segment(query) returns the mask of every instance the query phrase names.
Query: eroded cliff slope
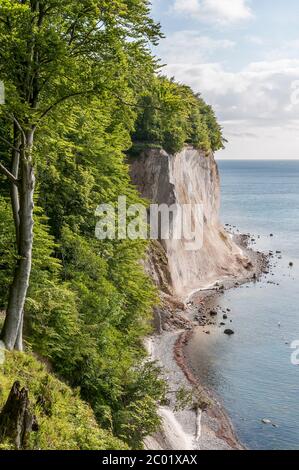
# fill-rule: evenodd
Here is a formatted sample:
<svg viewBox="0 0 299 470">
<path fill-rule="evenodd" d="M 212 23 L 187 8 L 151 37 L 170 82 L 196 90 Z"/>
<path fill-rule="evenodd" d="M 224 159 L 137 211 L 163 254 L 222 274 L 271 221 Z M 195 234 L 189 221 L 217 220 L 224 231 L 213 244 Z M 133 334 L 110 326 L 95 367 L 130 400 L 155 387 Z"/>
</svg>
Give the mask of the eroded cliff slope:
<svg viewBox="0 0 299 470">
<path fill-rule="evenodd" d="M 140 156 L 131 160 L 131 174 L 132 180 L 139 190 L 142 196 L 157 204 L 180 204 L 202 205 L 203 213 L 203 242 L 200 248 L 193 250 L 187 250 L 185 240 L 160 240 L 161 247 L 157 249 L 157 241 L 152 249 L 148 268 L 153 278 L 163 291 L 181 298 L 186 298 L 195 291 L 229 279 L 245 277 L 249 275 L 252 268 L 251 262 L 243 251 L 233 240 L 230 234 L 226 232 L 219 219 L 220 199 L 220 185 L 218 169 L 213 154 L 208 155 L 191 147 L 185 147 L 182 151 L 174 155 L 169 154 L 159 149 L 148 149 L 142 152 Z"/>
</svg>

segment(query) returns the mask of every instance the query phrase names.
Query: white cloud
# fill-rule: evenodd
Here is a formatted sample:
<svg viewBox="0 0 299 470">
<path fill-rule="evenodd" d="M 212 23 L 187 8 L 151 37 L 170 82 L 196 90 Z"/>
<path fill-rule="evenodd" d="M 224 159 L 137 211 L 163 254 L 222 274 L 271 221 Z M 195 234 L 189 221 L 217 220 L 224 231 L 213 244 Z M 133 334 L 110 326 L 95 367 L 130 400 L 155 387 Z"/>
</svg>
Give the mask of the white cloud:
<svg viewBox="0 0 299 470">
<path fill-rule="evenodd" d="M 245 120 L 239 123 L 232 122 L 230 123 L 224 122 L 222 123 L 228 142 L 225 150 L 217 152 L 216 156 L 220 159 L 226 158 L 234 159 L 298 159 L 299 155 L 299 124 L 298 122 L 291 126 L 287 125 L 283 127 L 279 125 L 268 126 L 267 128 L 261 126 L 253 121 Z"/>
<path fill-rule="evenodd" d="M 230 141 L 223 155 L 229 158 L 250 158 L 254 156 L 258 158 L 294 158 L 299 156 L 299 104 L 291 105 L 292 83 L 299 79 L 299 59 L 282 59 L 278 60 L 253 62 L 238 71 L 230 71 L 225 65 L 217 62 L 213 63 L 209 62 L 200 64 L 187 63 L 183 64 L 171 64 L 167 66 L 168 76 L 175 76 L 177 80 L 188 84 L 197 92 L 201 92 L 205 100 L 213 106 L 224 129 L 224 134 Z M 283 153 L 283 141 L 285 145 L 285 153 Z"/>
<path fill-rule="evenodd" d="M 172 31 L 178 26 L 183 30 L 170 33 L 165 41 L 161 42 L 158 52 L 166 66 L 165 71 L 168 76 L 174 76 L 178 81 L 188 84 L 197 92 L 201 93 L 206 101 L 213 106 L 221 124 L 224 128 L 224 134 L 230 141 L 224 154 L 228 158 L 299 158 L 299 85 L 292 89 L 292 84 L 299 83 L 299 36 L 296 37 L 286 21 L 281 21 L 276 12 L 272 19 L 272 11 L 266 12 L 251 0 L 166 0 L 154 0 L 159 6 L 159 11 L 163 10 L 162 4 L 166 5 L 167 15 L 166 25 L 171 24 L 167 31 Z M 234 25 L 254 18 L 253 5 L 258 22 L 245 22 L 240 32 Z M 198 20 L 200 24 L 199 31 L 195 31 L 194 20 Z M 169 13 L 176 13 L 173 25 Z M 259 22 L 265 27 L 261 30 L 259 26 Z M 294 92 L 296 100 L 291 101 Z"/>
<path fill-rule="evenodd" d="M 169 75 L 174 76 L 180 81 L 187 83 L 196 91 L 201 93 L 216 109 L 221 119 L 227 120 L 252 119 L 262 121 L 263 126 L 279 120 L 283 126 L 285 121 L 299 118 L 299 105 L 290 108 L 293 81 L 299 79 L 299 59 L 285 59 L 283 60 L 254 62 L 249 64 L 239 71 L 234 72 L 226 69 L 221 63 L 183 64 L 169 64 L 166 69 Z"/>
<path fill-rule="evenodd" d="M 279 43 L 275 45 L 271 44 L 264 53 L 267 60 L 279 60 L 288 58 L 289 59 L 294 59 L 298 58 L 299 43 L 299 39 L 293 39 L 291 40 L 287 40 L 279 41 Z"/>
<path fill-rule="evenodd" d="M 173 64 L 197 64 L 210 58 L 215 52 L 233 49 L 235 45 L 233 41 L 226 39 L 220 40 L 211 38 L 207 36 L 202 36 L 198 31 L 188 30 L 184 31 L 184 30 L 170 34 L 164 39 L 159 48 L 159 54 L 165 62 Z"/>
<path fill-rule="evenodd" d="M 247 36 L 247 41 L 254 45 L 261 46 L 265 45 L 265 39 L 259 36 L 253 35 L 249 35 L 251 36 Z"/>
<path fill-rule="evenodd" d="M 174 10 L 179 13 L 197 17 L 199 20 L 216 22 L 219 23 L 234 23 L 243 20 L 249 19 L 254 16 L 248 4 L 248 0 L 175 0 L 174 5 Z"/>
</svg>

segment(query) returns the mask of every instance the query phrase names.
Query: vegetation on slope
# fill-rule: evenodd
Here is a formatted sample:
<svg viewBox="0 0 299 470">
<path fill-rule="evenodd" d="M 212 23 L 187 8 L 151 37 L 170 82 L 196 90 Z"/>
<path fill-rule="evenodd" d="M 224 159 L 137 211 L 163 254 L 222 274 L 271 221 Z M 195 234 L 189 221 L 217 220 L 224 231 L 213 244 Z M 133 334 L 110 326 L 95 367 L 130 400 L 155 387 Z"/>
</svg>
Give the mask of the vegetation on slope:
<svg viewBox="0 0 299 470">
<path fill-rule="evenodd" d="M 223 148 L 224 142 L 221 128 L 217 122 L 213 109 L 208 105 L 204 101 L 199 94 L 195 94 L 190 87 L 176 83 L 173 79 L 170 80 L 165 77 L 154 77 L 151 82 L 150 86 L 140 95 L 139 102 L 139 112 L 137 118 L 136 129 L 132 136 L 135 143 L 141 142 L 143 144 L 158 146 L 172 153 L 180 151 L 185 144 L 190 144 L 199 149 L 206 151 L 207 154 L 213 151 Z M 132 151 L 140 150 L 140 146 L 137 145 Z"/>
<path fill-rule="evenodd" d="M 76 450 L 119 449 L 126 449 L 127 447 L 122 441 L 114 437 L 110 431 L 100 429 L 90 407 L 80 399 L 79 392 L 71 389 L 52 375 L 47 372 L 45 366 L 31 355 L 17 352 L 13 353 L 6 353 L 6 360 L 4 365 L 0 367 L 0 410 L 4 405 L 15 380 L 19 381 L 21 386 L 29 389 L 29 395 L 32 411 L 36 416 L 38 427 L 38 431 L 30 433 L 26 449 L 39 450 L 61 450 L 65 449 Z M 14 443 L 7 439 L 0 444 L 0 449 L 14 449 Z"/>
<path fill-rule="evenodd" d="M 55 371 L 72 386 L 80 388 L 81 396 L 90 403 L 100 424 L 126 440 L 130 446 L 140 448 L 144 436 L 156 429 L 159 424 L 156 408 L 156 402 L 164 399 L 165 385 L 159 377 L 159 368 L 143 364 L 146 354 L 141 340 L 151 329 L 151 310 L 157 299 L 154 288 L 140 265 L 140 259 L 145 254 L 146 244 L 144 240 L 96 240 L 94 233 L 96 223 L 95 210 L 99 203 L 108 202 L 116 204 L 119 195 L 126 195 L 129 204 L 141 201 L 135 189 L 131 186 L 123 152 L 130 144 L 128 122 L 120 124 L 117 103 L 113 108 L 111 99 L 89 103 L 89 109 L 80 107 L 64 110 L 62 115 L 50 121 L 38 140 L 36 165 L 39 178 L 35 211 L 33 262 L 31 281 L 26 303 L 26 315 L 25 334 L 26 341 L 34 350 L 51 360 Z M 10 206 L 6 198 L 1 197 L 0 214 L 1 239 L 0 245 L 3 282 L 0 289 L 1 308 L 5 309 L 7 289 L 13 275 L 13 269 L 17 254 L 13 240 L 13 220 Z M 47 162 L 42 158 L 47 154 Z M 60 124 L 63 117 L 64 125 Z"/>
<path fill-rule="evenodd" d="M 150 279 L 144 273 L 140 261 L 145 256 L 147 244 L 144 240 L 99 240 L 95 239 L 96 209 L 99 204 L 110 203 L 116 206 L 120 195 L 127 197 L 127 204 L 144 203 L 130 182 L 125 154 L 139 143 L 160 146 L 174 153 L 188 143 L 209 152 L 223 146 L 221 130 L 210 107 L 187 87 L 157 75 L 157 64 L 147 45 L 161 38 L 159 26 L 150 19 L 148 0 L 90 0 L 62 2 L 0 0 L 2 19 L 0 23 L 0 77 L 6 87 L 6 104 L 0 107 L 0 310 L 7 313 L 2 336 L 10 350 L 21 346 L 24 332 L 25 348 L 43 356 L 67 386 L 49 376 L 36 360 L 27 355 L 9 354 L 1 376 L 1 407 L 15 378 L 27 384 L 34 404 L 41 387 L 52 396 L 53 415 L 46 418 L 38 408 L 36 412 L 44 426 L 31 442 L 32 448 L 102 448 L 127 446 L 141 448 L 145 436 L 155 431 L 160 423 L 156 406 L 165 399 L 166 386 L 156 365 L 146 361 L 143 339 L 151 330 L 152 307 L 157 303 L 157 294 Z M 76 423 L 72 416 L 75 407 L 80 417 L 80 433 L 72 436 Z M 92 412 L 78 397 L 91 404 L 97 423 L 93 421 Z M 63 433 L 54 438 L 55 425 Z"/>
</svg>

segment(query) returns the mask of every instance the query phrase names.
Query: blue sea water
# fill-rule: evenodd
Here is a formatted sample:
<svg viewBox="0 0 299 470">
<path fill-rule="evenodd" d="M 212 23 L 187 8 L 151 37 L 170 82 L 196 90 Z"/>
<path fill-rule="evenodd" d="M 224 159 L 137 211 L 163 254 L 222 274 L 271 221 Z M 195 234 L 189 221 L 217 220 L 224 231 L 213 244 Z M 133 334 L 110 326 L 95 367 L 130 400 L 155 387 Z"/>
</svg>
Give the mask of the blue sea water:
<svg viewBox="0 0 299 470">
<path fill-rule="evenodd" d="M 219 161 L 222 191 L 222 204 L 221 215 L 223 223 L 234 225 L 243 233 L 249 232 L 255 235 L 257 243 L 253 248 L 265 251 L 282 251 L 281 260 L 275 255 L 270 273 L 259 282 L 228 291 L 216 300 L 217 305 L 231 310 L 227 326 L 235 330 L 235 336 L 227 337 L 219 325 L 212 327 L 210 336 L 197 331 L 187 348 L 192 367 L 204 383 L 219 397 L 231 418 L 239 438 L 249 449 L 299 449 L 299 366 L 291 363 L 291 343 L 299 338 L 299 161 Z M 272 424 L 262 424 L 264 418 L 269 419 Z M 291 261 L 294 267 L 288 266 Z"/>
</svg>

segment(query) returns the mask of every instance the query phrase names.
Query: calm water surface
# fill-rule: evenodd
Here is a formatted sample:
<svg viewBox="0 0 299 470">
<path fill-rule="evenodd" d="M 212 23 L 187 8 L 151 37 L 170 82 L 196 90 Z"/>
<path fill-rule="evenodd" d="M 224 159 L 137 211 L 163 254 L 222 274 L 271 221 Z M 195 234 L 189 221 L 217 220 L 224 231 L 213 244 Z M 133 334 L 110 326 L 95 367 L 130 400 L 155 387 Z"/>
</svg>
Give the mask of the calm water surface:
<svg viewBox="0 0 299 470">
<path fill-rule="evenodd" d="M 222 184 L 222 222 L 237 226 L 244 233 L 249 232 L 260 237 L 255 248 L 265 251 L 282 251 L 282 259 L 274 258 L 272 272 L 260 282 L 229 291 L 217 299 L 217 305 L 231 309 L 227 323 L 235 332 L 235 336 L 227 337 L 219 326 L 212 327 L 210 337 L 198 330 L 188 347 L 188 351 L 192 368 L 200 375 L 202 381 L 215 392 L 223 403 L 233 422 L 240 440 L 250 449 L 299 449 L 299 366 L 292 365 L 290 357 L 293 351 L 289 345 L 295 340 L 299 340 L 299 162 L 283 161 L 219 161 Z M 275 426 L 265 425 L 260 421 L 264 418 L 270 419 Z M 288 267 L 290 262 L 294 263 L 293 268 Z M 223 321 L 220 315 L 218 322 Z"/>
</svg>

